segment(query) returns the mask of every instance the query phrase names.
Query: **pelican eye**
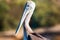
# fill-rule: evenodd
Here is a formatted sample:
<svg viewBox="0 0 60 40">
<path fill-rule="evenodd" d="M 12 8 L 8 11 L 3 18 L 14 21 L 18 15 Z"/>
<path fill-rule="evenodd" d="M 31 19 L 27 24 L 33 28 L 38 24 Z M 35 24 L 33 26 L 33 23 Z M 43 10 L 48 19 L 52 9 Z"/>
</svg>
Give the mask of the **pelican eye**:
<svg viewBox="0 0 60 40">
<path fill-rule="evenodd" d="M 29 7 L 29 5 L 26 6 Z"/>
</svg>

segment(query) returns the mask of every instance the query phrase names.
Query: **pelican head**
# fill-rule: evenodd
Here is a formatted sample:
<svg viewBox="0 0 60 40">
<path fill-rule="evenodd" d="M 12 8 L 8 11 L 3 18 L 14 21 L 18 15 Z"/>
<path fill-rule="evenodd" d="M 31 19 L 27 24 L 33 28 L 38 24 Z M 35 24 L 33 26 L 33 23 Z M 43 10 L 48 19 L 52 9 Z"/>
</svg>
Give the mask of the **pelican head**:
<svg viewBox="0 0 60 40">
<path fill-rule="evenodd" d="M 15 33 L 17 35 L 22 25 L 26 19 L 27 17 L 27 15 L 33 14 L 33 12 L 35 8 L 35 3 L 32 1 L 27 1 L 26 5 L 25 6 L 23 14 L 20 22 L 19 21 L 19 25 Z"/>
</svg>

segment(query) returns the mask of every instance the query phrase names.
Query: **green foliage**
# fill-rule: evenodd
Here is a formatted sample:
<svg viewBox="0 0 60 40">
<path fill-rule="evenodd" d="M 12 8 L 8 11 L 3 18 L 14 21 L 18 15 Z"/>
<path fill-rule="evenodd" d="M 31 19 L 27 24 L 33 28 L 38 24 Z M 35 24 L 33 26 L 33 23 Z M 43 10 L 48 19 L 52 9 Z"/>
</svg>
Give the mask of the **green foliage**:
<svg viewBox="0 0 60 40">
<path fill-rule="evenodd" d="M 1 2 L 0 3 L 0 13 L 2 13 L 6 12 L 11 8 L 6 4 L 7 3 L 3 1 Z"/>
<path fill-rule="evenodd" d="M 33 28 L 38 27 L 36 26 L 41 27 L 39 26 L 43 27 L 48 26 L 49 27 L 54 25 L 60 23 L 60 6 L 58 5 L 57 4 L 56 0 L 52 1 L 53 0 L 33 0 L 36 4 L 36 8 L 32 17 L 32 19 L 30 23 L 31 28 L 33 25 Z M 14 29 L 18 26 L 20 19 L 21 15 L 23 12 L 23 8 L 27 0 L 11 0 L 10 4 L 5 1 L 7 0 L 1 0 L 0 3 L 0 29 L 1 31 L 5 30 Z"/>
<path fill-rule="evenodd" d="M 34 25 L 34 22 L 37 22 L 35 24 L 38 25 L 39 28 L 41 26 L 41 27 L 45 27 L 46 26 L 46 27 L 50 27 L 54 25 L 60 23 L 60 21 L 59 21 L 60 19 L 59 16 L 60 16 L 59 8 L 58 10 L 59 6 L 57 6 L 51 0 L 39 0 L 39 1 L 35 0 L 35 3 L 36 3 L 36 8 L 34 14 L 33 13 L 32 24 L 31 25 Z M 56 1 L 56 0 L 55 1 Z M 39 24 L 39 25 L 38 24 Z M 33 27 L 34 27 L 34 26 Z M 37 26 L 36 26 L 37 27 Z"/>
</svg>

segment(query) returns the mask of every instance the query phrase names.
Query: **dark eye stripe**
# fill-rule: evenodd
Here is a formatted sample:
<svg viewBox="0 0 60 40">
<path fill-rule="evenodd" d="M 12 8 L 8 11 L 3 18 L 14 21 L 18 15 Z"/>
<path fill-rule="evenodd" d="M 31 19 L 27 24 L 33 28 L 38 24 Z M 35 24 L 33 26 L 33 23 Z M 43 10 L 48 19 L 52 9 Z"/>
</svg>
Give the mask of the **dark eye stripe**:
<svg viewBox="0 0 60 40">
<path fill-rule="evenodd" d="M 26 6 L 29 7 L 29 5 Z"/>
</svg>

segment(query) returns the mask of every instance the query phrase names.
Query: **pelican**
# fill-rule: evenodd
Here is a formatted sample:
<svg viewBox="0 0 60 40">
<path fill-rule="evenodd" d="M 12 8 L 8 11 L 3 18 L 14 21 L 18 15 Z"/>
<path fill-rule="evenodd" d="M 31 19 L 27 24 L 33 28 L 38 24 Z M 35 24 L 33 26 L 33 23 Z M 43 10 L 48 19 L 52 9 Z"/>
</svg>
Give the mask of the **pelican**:
<svg viewBox="0 0 60 40">
<path fill-rule="evenodd" d="M 20 22 L 15 34 L 17 35 L 22 25 L 23 23 L 25 27 L 28 32 L 32 33 L 33 32 L 29 25 L 29 21 L 30 21 L 32 15 L 35 8 L 35 3 L 32 1 L 27 1 L 26 6 L 25 4 L 25 8 L 23 14 L 23 15 Z"/>
<path fill-rule="evenodd" d="M 36 6 L 34 2 L 30 0 L 28 1 L 27 2 L 25 6 L 23 14 L 21 20 L 17 29 L 15 33 L 17 35 L 22 25 L 23 25 L 24 31 L 24 40 L 27 40 L 27 32 L 31 34 L 31 33 L 35 33 L 33 31 L 30 27 L 29 23 L 32 16 L 35 9 L 35 5 Z"/>
</svg>

